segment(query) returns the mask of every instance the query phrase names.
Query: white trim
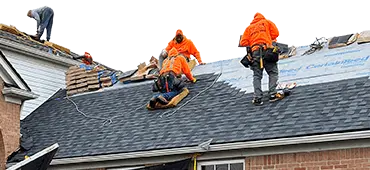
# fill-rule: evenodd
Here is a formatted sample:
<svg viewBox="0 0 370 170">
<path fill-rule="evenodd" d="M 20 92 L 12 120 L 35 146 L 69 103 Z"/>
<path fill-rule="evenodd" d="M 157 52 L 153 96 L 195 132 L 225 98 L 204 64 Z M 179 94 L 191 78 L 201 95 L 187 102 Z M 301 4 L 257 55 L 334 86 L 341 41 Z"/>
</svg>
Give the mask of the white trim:
<svg viewBox="0 0 370 170">
<path fill-rule="evenodd" d="M 47 148 L 46 148 L 39 152 L 29 157 L 29 158 L 22 161 L 6 169 L 9 170 L 16 170 L 29 163 L 50 152 L 58 148 L 59 148 L 59 147 L 58 143 L 56 143 L 51 146 Z"/>
<path fill-rule="evenodd" d="M 370 130 L 365 130 L 367 131 L 363 131 L 340 133 L 328 134 L 308 136 L 298 137 L 284 138 L 264 140 L 243 142 L 228 143 L 222 144 L 216 144 L 210 145 L 210 149 L 207 151 L 196 146 L 191 147 L 187 147 L 168 149 L 145 151 L 135 152 L 114 154 L 100 155 L 94 156 L 76 157 L 70 158 L 54 159 L 51 164 L 53 165 L 64 164 L 70 164 L 87 162 L 104 161 L 117 160 L 139 158 L 151 157 L 171 155 L 182 154 L 200 153 L 216 151 L 234 150 L 238 149 L 259 148 L 277 146 L 314 143 L 339 141 L 357 139 L 363 139 L 370 138 Z"/>
<path fill-rule="evenodd" d="M 201 170 L 201 166 L 214 165 L 227 164 L 231 164 L 242 163 L 243 165 L 243 170 L 245 170 L 245 159 L 233 159 L 227 160 L 228 159 L 224 160 L 220 160 L 208 161 L 203 161 L 197 162 L 197 170 Z M 230 170 L 230 165 L 229 168 Z"/>
<path fill-rule="evenodd" d="M 12 41 L 0 38 L 0 48 L 2 48 L 26 55 L 44 60 L 49 61 L 62 65 L 68 66 L 81 64 L 81 63 L 77 61 L 70 58 L 59 56 L 54 55 L 50 54 L 47 52 L 41 51 L 37 49 L 30 47 L 27 46 L 19 43 L 13 42 Z"/>
<path fill-rule="evenodd" d="M 0 57 L 0 62 L 1 66 L 0 71 L 2 72 L 1 75 L 3 79 L 6 83 L 16 85 L 20 87 L 21 89 L 30 90 L 23 82 L 19 76 L 18 76 L 4 59 L 3 57 Z"/>
<path fill-rule="evenodd" d="M 40 96 L 30 91 L 24 90 L 25 89 L 20 89 L 13 87 L 4 87 L 4 90 L 3 88 L 2 92 L 5 97 L 15 98 L 21 100 L 25 100 L 34 99 Z"/>
<path fill-rule="evenodd" d="M 22 104 L 22 100 L 21 100 L 18 98 L 17 98 L 10 96 L 4 96 L 5 101 L 9 103 L 12 103 L 20 105 Z"/>
<path fill-rule="evenodd" d="M 243 159 L 247 157 L 256 156 L 269 155 L 282 154 L 293 153 L 308 152 L 336 150 L 344 149 L 359 148 L 370 148 L 370 138 L 366 139 L 359 139 L 339 141 L 328 142 L 314 143 L 294 145 L 289 145 L 269 147 L 257 148 L 251 148 L 232 150 L 228 150 L 213 152 L 209 152 L 203 153 L 197 157 L 197 162 L 206 161 L 220 160 L 231 159 Z M 132 167 L 144 165 L 157 164 L 176 161 L 188 158 L 193 154 L 185 154 L 171 155 L 152 157 L 145 157 L 129 159 L 112 160 L 108 161 L 96 162 L 81 163 L 57 165 L 51 165 L 49 170 L 63 170 L 68 169 L 81 170 L 98 168 L 117 167 Z"/>
</svg>

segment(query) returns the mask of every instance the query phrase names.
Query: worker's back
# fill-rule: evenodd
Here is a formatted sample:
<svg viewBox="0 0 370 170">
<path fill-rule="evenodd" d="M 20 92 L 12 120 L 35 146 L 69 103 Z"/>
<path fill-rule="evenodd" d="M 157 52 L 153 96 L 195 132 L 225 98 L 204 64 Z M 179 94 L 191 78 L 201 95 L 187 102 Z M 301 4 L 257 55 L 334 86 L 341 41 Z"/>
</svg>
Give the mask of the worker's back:
<svg viewBox="0 0 370 170">
<path fill-rule="evenodd" d="M 185 58 L 183 56 L 179 55 L 177 50 L 174 48 L 172 48 L 169 53 L 168 57 L 163 61 L 162 68 L 160 72 L 160 74 L 168 73 L 171 72 L 175 74 L 175 76 L 179 76 L 182 73 L 184 73 L 189 80 L 193 81 L 194 79 L 194 78 L 188 65 Z"/>
<path fill-rule="evenodd" d="M 279 35 L 278 29 L 277 28 L 274 23 L 266 19 L 265 18 L 262 14 L 258 13 L 256 13 L 253 20 L 249 26 L 246 29 L 241 39 L 240 44 L 242 46 L 252 46 L 258 44 L 264 44 L 270 46 L 272 45 L 272 40 L 275 40 Z M 253 48 L 252 51 L 254 50 Z"/>
<path fill-rule="evenodd" d="M 173 72 L 177 75 L 179 75 L 181 73 L 182 69 L 182 60 L 185 60 L 184 57 L 180 56 L 173 56 L 175 57 L 170 57 L 166 58 L 163 62 L 162 68 L 160 72 L 161 74 L 163 73 L 172 71 Z"/>
</svg>

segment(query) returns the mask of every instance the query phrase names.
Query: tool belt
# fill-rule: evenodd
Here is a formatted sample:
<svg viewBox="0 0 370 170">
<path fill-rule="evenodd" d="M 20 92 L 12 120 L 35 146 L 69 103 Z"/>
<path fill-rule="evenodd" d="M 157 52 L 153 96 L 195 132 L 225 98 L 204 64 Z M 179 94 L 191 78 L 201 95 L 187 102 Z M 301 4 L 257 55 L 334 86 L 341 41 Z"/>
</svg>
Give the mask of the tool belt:
<svg viewBox="0 0 370 170">
<path fill-rule="evenodd" d="M 180 56 L 184 58 L 187 62 L 190 62 L 190 59 L 183 54 L 181 53 L 179 53 L 178 56 Z M 163 56 L 163 59 L 165 59 L 169 56 Z"/>
<path fill-rule="evenodd" d="M 267 47 L 265 50 L 266 45 L 264 44 L 256 44 L 251 47 L 247 47 L 247 54 L 242 58 L 241 63 L 244 67 L 249 68 L 250 64 L 251 66 L 255 60 L 258 61 L 259 59 L 261 70 L 263 67 L 263 62 L 270 63 L 276 63 L 279 59 L 279 50 L 277 46 L 271 47 L 273 48 Z M 252 48 L 256 46 L 260 46 L 259 47 L 257 51 L 256 50 L 252 52 Z M 261 57 L 258 59 L 255 57 L 257 56 Z"/>
<path fill-rule="evenodd" d="M 185 86 L 184 82 L 181 79 L 177 78 L 176 74 L 172 71 L 170 71 L 162 74 L 155 80 L 153 85 L 152 90 L 155 92 L 167 93 L 176 90 L 174 91 L 178 91 L 184 88 Z"/>
</svg>

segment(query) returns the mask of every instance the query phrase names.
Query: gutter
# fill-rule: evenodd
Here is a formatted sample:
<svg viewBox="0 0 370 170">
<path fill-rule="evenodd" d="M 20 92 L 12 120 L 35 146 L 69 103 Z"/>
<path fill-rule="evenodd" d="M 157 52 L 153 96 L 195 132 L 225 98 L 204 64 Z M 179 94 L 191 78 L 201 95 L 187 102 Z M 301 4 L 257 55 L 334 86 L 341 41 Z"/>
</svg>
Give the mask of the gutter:
<svg viewBox="0 0 370 170">
<path fill-rule="evenodd" d="M 183 154 L 203 153 L 205 152 L 224 151 L 241 149 L 262 148 L 267 147 L 288 145 L 303 144 L 307 144 L 325 142 L 343 141 L 347 140 L 362 139 L 370 138 L 370 129 L 365 131 L 349 132 L 317 135 L 298 137 L 284 138 L 264 140 L 243 142 L 228 143 L 222 144 L 216 144 L 210 145 L 208 150 L 203 149 L 198 146 L 177 148 L 156 150 L 134 152 L 113 154 L 91 156 L 77 157 L 68 158 L 52 159 L 51 165 L 73 164 L 93 162 L 108 161 L 129 159 L 150 157 L 165 156 Z"/>
<path fill-rule="evenodd" d="M 9 40 L 3 39 L 0 38 L 0 48 L 3 48 L 8 50 L 26 55 L 28 55 L 37 58 L 55 63 L 60 64 L 65 66 L 78 65 L 81 63 L 72 59 L 60 56 L 53 55 L 46 52 L 35 49 L 31 47 L 26 46 L 22 44 L 13 42 Z"/>
<path fill-rule="evenodd" d="M 31 156 L 29 158 L 22 161 L 6 169 L 7 170 L 16 170 L 24 168 L 23 166 L 24 166 L 31 163 L 31 162 L 35 161 L 40 158 L 46 155 L 47 154 L 51 153 L 53 151 L 57 150 L 59 147 L 58 143 L 56 143 L 54 144 Z M 48 159 L 43 158 L 45 159 L 41 162 L 44 163 L 35 167 L 34 165 L 34 168 L 46 169 L 47 167 L 45 163 L 47 163 Z M 54 155 L 55 154 L 51 155 L 54 156 Z M 25 169 L 27 169 L 26 167 Z M 49 160 L 50 162 L 50 159 Z"/>
<path fill-rule="evenodd" d="M 5 97 L 11 97 L 19 99 L 23 101 L 26 100 L 34 99 L 40 96 L 30 91 L 25 90 L 13 87 L 4 87 L 4 90 L 3 88 L 2 92 Z"/>
</svg>

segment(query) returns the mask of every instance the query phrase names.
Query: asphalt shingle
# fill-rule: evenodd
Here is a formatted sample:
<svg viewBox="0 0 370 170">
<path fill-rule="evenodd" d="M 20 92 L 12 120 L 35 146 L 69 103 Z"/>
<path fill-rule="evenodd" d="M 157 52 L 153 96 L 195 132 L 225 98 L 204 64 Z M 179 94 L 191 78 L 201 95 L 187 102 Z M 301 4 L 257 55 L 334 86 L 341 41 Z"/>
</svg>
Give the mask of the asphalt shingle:
<svg viewBox="0 0 370 170">
<path fill-rule="evenodd" d="M 369 118 L 370 98 L 366 97 L 370 89 L 368 77 L 345 80 L 328 83 L 303 86 L 295 88 L 292 95 L 278 102 L 272 103 L 267 102 L 262 106 L 256 107 L 251 104 L 252 94 L 245 94 L 223 82 L 216 82 L 214 86 L 189 102 L 185 107 L 178 108 L 183 104 L 213 83 L 217 76 L 212 74 L 198 75 L 198 83 L 187 85 L 191 93 L 175 109 L 148 111 L 145 106 L 152 94 L 149 84 L 120 88 L 101 92 L 82 95 L 71 98 L 79 107 L 79 109 L 89 116 L 111 119 L 111 123 L 106 123 L 102 120 L 85 117 L 77 111 L 74 105 L 62 96 L 62 92 L 51 98 L 36 110 L 21 123 L 23 130 L 33 137 L 34 146 L 27 154 L 32 154 L 51 144 L 58 142 L 60 146 L 55 158 L 73 157 L 160 149 L 190 146 L 195 146 L 202 142 L 213 139 L 212 143 L 222 143 L 268 139 L 359 130 L 369 128 L 370 116 Z"/>
</svg>

